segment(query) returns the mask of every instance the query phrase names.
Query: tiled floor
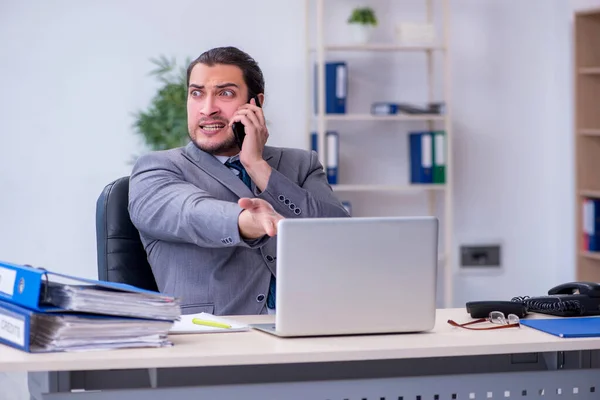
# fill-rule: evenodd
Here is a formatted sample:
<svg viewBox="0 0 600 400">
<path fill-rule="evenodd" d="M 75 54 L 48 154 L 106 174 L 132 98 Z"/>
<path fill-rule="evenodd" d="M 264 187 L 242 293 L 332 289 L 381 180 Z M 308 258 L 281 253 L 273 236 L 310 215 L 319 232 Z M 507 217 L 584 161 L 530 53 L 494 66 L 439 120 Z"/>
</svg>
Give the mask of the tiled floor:
<svg viewBox="0 0 600 400">
<path fill-rule="evenodd" d="M 27 373 L 4 373 L 0 372 L 0 400 L 29 400 L 29 395 L 27 387 Z"/>
</svg>

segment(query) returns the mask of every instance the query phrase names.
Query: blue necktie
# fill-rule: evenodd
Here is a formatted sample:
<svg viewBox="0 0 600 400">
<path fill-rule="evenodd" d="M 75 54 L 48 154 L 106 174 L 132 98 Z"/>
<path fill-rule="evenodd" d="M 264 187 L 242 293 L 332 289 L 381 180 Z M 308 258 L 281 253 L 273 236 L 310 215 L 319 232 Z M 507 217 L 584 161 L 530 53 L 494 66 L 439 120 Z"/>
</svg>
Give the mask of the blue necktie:
<svg viewBox="0 0 600 400">
<path fill-rule="evenodd" d="M 233 168 L 239 171 L 238 177 L 245 183 L 247 187 L 251 189 L 251 179 L 248 174 L 241 162 L 238 160 L 225 162 L 225 165 L 230 168 Z M 275 293 L 276 285 L 275 278 L 272 274 L 271 277 L 268 296 L 267 297 L 267 307 L 271 309 L 275 309 Z"/>
<path fill-rule="evenodd" d="M 238 177 L 245 183 L 248 188 L 252 189 L 251 186 L 251 179 L 241 162 L 240 163 L 239 159 L 231 162 L 230 161 L 224 162 L 227 167 L 236 169 L 239 173 Z"/>
</svg>

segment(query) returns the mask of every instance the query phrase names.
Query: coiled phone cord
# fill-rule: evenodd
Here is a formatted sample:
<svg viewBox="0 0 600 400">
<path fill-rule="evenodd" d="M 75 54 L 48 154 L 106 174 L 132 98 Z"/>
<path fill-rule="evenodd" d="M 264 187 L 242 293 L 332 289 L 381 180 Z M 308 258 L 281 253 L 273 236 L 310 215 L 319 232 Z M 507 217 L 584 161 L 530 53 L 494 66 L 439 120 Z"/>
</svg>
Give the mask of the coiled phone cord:
<svg viewBox="0 0 600 400">
<path fill-rule="evenodd" d="M 517 302 L 523 304 L 529 311 L 548 311 L 571 312 L 584 313 L 584 308 L 578 300 L 563 300 L 559 298 L 555 298 L 553 302 L 547 297 L 541 300 L 527 296 L 519 296 L 511 299 L 511 301 Z"/>
</svg>

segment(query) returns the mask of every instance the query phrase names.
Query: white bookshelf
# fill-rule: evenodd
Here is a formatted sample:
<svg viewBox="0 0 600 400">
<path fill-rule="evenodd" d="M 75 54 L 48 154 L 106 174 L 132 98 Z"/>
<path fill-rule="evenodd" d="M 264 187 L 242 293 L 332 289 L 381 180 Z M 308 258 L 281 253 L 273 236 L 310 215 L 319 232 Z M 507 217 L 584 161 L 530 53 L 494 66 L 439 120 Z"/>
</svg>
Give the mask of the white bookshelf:
<svg viewBox="0 0 600 400">
<path fill-rule="evenodd" d="M 400 196 L 406 194 L 423 192 L 427 200 L 427 208 L 430 215 L 435 215 L 438 200 L 443 199 L 444 229 L 439 232 L 443 239 L 444 246 L 439 255 L 442 273 L 438 275 L 443 284 L 443 307 L 452 307 L 454 270 L 453 261 L 453 226 L 452 131 L 451 120 L 449 54 L 449 0 L 439 0 L 442 15 L 441 30 L 438 30 L 438 41 L 431 45 L 404 45 L 392 43 L 348 44 L 328 43 L 324 36 L 325 24 L 334 22 L 325 20 L 325 7 L 329 3 L 325 0 L 306 0 L 306 17 L 307 87 L 307 135 L 316 130 L 318 137 L 317 144 L 321 162 L 326 166 L 325 153 L 325 133 L 328 128 L 328 123 L 335 121 L 347 121 L 356 124 L 377 121 L 387 121 L 398 124 L 416 122 L 425 122 L 430 130 L 445 130 L 446 163 L 445 184 L 372 184 L 368 182 L 357 184 L 343 184 L 331 185 L 335 193 L 362 192 L 374 194 L 387 192 Z M 326 55 L 331 52 L 372 52 L 409 53 L 420 52 L 426 55 L 425 67 L 428 77 L 427 97 L 430 102 L 442 100 L 445 104 L 444 114 L 401 114 L 391 115 L 351 114 L 325 114 L 325 78 L 324 67 Z M 434 23 L 434 0 L 419 0 L 425 3 L 426 15 L 424 19 L 428 22 Z M 316 78 L 319 83 L 316 94 L 318 106 L 316 115 L 313 110 L 314 82 L 312 75 L 315 62 L 317 66 Z M 434 79 L 441 79 L 443 83 L 443 99 L 434 98 Z M 441 77 L 435 76 L 434 65 L 434 56 L 441 56 L 443 64 Z M 409 163 L 408 158 L 404 159 L 404 155 L 399 155 L 399 162 Z M 311 21 L 315 21 L 315 32 L 311 32 Z M 596 73 L 596 71 L 586 70 L 580 73 Z M 307 141 L 310 149 L 310 137 Z M 342 133 L 339 141 L 343 140 Z M 311 33 L 315 34 L 313 39 Z"/>
<path fill-rule="evenodd" d="M 387 185 L 365 184 L 337 184 L 335 185 L 331 185 L 333 190 L 337 192 L 355 192 L 359 191 L 376 192 L 403 192 L 428 191 L 443 191 L 446 189 L 446 185 L 434 184 L 422 184 L 400 185 Z"/>
<path fill-rule="evenodd" d="M 444 121 L 445 117 L 440 115 L 434 114 L 404 115 L 382 115 L 360 114 L 331 114 L 323 117 L 324 120 L 329 121 Z"/>
<path fill-rule="evenodd" d="M 340 45 L 326 45 L 324 48 L 325 51 L 387 51 L 400 52 L 407 51 L 405 52 L 424 51 L 441 51 L 445 50 L 445 46 L 420 46 L 385 44 L 346 45 L 342 44 Z M 310 46 L 309 51 L 313 52 L 318 51 L 318 49 Z"/>
</svg>

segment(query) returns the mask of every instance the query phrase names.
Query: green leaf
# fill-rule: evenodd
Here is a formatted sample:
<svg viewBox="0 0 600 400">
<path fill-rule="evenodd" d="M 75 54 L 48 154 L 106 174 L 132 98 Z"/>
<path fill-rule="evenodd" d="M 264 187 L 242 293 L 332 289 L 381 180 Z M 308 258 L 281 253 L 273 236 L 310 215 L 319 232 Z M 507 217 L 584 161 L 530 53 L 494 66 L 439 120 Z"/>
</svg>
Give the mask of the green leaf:
<svg viewBox="0 0 600 400">
<path fill-rule="evenodd" d="M 153 150 L 162 150 L 182 146 L 188 141 L 187 117 L 187 94 L 186 79 L 187 67 L 178 67 L 175 58 L 170 59 L 162 55 L 149 61 L 156 67 L 150 72 L 161 84 L 145 110 L 140 110 L 132 114 L 134 120 L 132 126 L 137 134 L 143 138 L 147 146 Z"/>
<path fill-rule="evenodd" d="M 374 10 L 370 7 L 356 7 L 352 12 L 352 13 L 346 22 L 350 23 L 354 23 L 366 25 L 370 25 L 377 26 L 378 22 Z"/>
</svg>

